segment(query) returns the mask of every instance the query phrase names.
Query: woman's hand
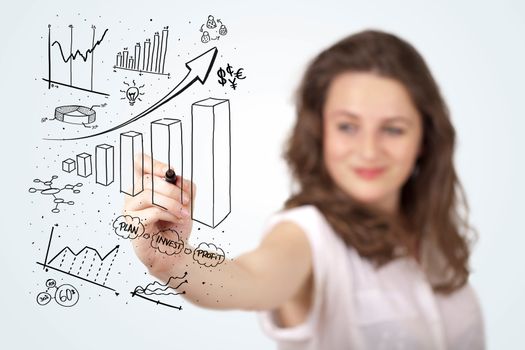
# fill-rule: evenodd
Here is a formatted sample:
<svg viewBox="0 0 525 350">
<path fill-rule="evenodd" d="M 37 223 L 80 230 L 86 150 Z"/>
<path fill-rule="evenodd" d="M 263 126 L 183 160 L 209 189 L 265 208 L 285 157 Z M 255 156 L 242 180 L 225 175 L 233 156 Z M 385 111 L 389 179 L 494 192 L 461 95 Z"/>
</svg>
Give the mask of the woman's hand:
<svg viewBox="0 0 525 350">
<path fill-rule="evenodd" d="M 191 195 L 195 196 L 195 187 L 188 181 L 177 175 L 176 184 L 172 184 L 163 179 L 168 169 L 167 165 L 144 155 L 144 191 L 134 197 L 126 196 L 124 214 L 139 218 L 145 228 L 145 234 L 133 240 L 133 246 L 138 257 L 147 267 L 153 275 L 159 275 L 168 270 L 173 264 L 179 254 L 169 257 L 151 246 L 152 236 L 161 231 L 166 231 L 162 235 L 169 239 L 176 239 L 176 235 L 183 241 L 186 246 L 192 228 L 191 209 Z M 142 165 L 142 154 L 134 160 L 140 169 Z M 152 204 L 153 194 L 157 205 Z M 177 235 L 170 231 L 165 230 L 177 231 Z M 173 169 L 176 173 L 179 169 Z"/>
</svg>

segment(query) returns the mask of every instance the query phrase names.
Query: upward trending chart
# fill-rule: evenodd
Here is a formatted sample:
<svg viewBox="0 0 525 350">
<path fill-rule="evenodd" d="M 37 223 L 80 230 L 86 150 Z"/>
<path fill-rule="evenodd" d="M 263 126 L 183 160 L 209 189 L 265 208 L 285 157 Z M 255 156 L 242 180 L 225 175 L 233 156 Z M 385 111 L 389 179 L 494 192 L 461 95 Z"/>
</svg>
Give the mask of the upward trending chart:
<svg viewBox="0 0 525 350">
<path fill-rule="evenodd" d="M 48 77 L 42 79 L 48 83 L 48 88 L 52 88 L 53 84 L 63 86 L 106 96 L 110 94 L 94 90 L 94 53 L 96 48 L 101 45 L 109 29 L 106 29 L 96 42 L 96 27 L 92 26 L 91 42 L 88 48 L 83 51 L 79 49 L 73 50 L 75 46 L 74 37 L 74 28 L 71 24 L 69 27 L 70 31 L 69 35 L 70 39 L 68 45 L 55 40 L 52 43 L 51 36 L 51 25 L 48 25 Z M 61 78 L 54 78 L 58 70 L 63 70 L 63 65 L 67 65 L 67 81 L 62 81 Z M 73 70 L 73 63 L 78 61 L 81 63 L 74 66 L 79 70 Z M 87 77 L 87 79 L 80 79 L 83 77 Z"/>
<path fill-rule="evenodd" d="M 135 71 L 142 73 L 149 73 L 169 76 L 169 73 L 165 75 L 165 63 L 167 50 L 168 34 L 169 32 L 168 27 L 165 27 L 160 35 L 158 31 L 154 34 L 153 41 L 149 38 L 144 41 L 143 46 L 139 43 L 135 43 L 134 50 L 131 54 L 130 51 L 126 46 L 122 51 L 117 53 L 116 60 L 115 69 L 121 69 Z"/>
<path fill-rule="evenodd" d="M 48 245 L 44 262 L 37 262 L 37 264 L 42 266 L 46 270 L 51 269 L 65 274 L 103 288 L 113 291 L 118 295 L 116 290 L 106 285 L 107 280 L 119 249 L 118 245 L 116 246 L 103 256 L 100 255 L 99 251 L 91 247 L 86 246 L 76 253 L 72 251 L 70 247 L 66 246 L 49 260 L 49 253 L 53 236 L 54 228 L 52 226 Z"/>
</svg>

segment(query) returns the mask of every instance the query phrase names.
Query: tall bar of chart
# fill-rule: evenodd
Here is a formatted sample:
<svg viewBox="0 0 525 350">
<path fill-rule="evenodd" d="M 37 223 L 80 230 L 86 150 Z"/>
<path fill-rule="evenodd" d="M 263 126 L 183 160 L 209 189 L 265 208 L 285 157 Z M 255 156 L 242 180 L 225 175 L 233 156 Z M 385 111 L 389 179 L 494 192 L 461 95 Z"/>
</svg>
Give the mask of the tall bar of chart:
<svg viewBox="0 0 525 350">
<path fill-rule="evenodd" d="M 192 171 L 191 180 L 198 187 L 199 199 L 192 203 L 192 219 L 213 228 L 219 225 L 231 212 L 231 133 L 229 100 L 209 98 L 204 100 L 196 102 L 192 105 L 191 164 Z"/>
<path fill-rule="evenodd" d="M 177 175 L 183 176 L 183 150 L 182 127 L 182 121 L 177 119 L 164 118 L 151 122 L 151 149 L 152 161 L 156 160 L 168 165 L 169 168 L 174 170 Z M 155 199 L 154 183 L 152 180 L 152 203 L 156 205 L 165 208 Z M 182 187 L 180 193 L 180 199 L 182 203 Z"/>
<path fill-rule="evenodd" d="M 110 185 L 114 180 L 114 147 L 110 145 L 106 144 L 96 145 L 95 152 L 95 161 L 96 179 L 96 183 L 106 186 Z"/>
<path fill-rule="evenodd" d="M 165 27 L 160 34 L 158 31 L 154 35 L 153 40 L 149 39 L 145 40 L 141 47 L 141 43 L 136 43 L 133 49 L 133 52 L 126 47 L 122 51 L 117 53 L 114 68 L 135 71 L 142 73 L 149 73 L 169 76 L 169 73 L 165 73 L 165 62 L 167 51 L 168 36 L 169 32 L 168 27 Z"/>
<path fill-rule="evenodd" d="M 131 196 L 135 196 L 143 191 L 144 187 L 144 158 L 143 154 L 144 150 L 143 145 L 143 134 L 134 131 L 131 131 L 120 134 L 120 191 Z M 136 161 L 134 156 L 141 157 L 142 161 Z"/>
</svg>

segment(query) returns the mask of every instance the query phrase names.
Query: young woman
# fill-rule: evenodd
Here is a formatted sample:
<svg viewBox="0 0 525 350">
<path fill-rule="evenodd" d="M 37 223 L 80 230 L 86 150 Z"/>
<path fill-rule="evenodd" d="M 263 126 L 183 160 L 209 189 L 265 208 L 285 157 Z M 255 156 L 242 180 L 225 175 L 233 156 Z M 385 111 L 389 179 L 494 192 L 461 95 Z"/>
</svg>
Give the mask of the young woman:
<svg viewBox="0 0 525 350">
<path fill-rule="evenodd" d="M 263 240 L 258 248 L 235 259 L 226 261 L 215 269 L 203 268 L 185 254 L 168 256 L 153 249 L 147 239 L 134 239 L 135 252 L 153 275 L 164 281 L 188 271 L 189 285 L 185 286 L 185 298 L 206 308 L 258 310 L 265 330 L 284 349 L 484 349 L 484 332 L 482 316 L 476 296 L 468 282 L 469 272 L 470 228 L 465 217 L 468 207 L 453 165 L 455 134 L 446 105 L 432 76 L 423 59 L 410 44 L 393 35 L 377 31 L 364 31 L 348 37 L 322 52 L 309 65 L 297 94 L 297 121 L 286 149 L 285 157 L 298 184 L 298 190 L 286 202 L 285 209 L 271 218 Z M 151 187 L 136 197 L 127 199 L 125 213 L 142 218 L 148 232 L 170 235 L 168 228 L 177 230 L 186 244 L 191 231 L 190 206 L 190 182 L 178 178 L 179 188 L 162 180 L 167 166 L 155 162 L 152 168 L 148 168 L 146 184 L 154 180 L 156 196 L 167 211 L 151 205 Z M 180 201 L 180 188 L 185 194 Z"/>
</svg>

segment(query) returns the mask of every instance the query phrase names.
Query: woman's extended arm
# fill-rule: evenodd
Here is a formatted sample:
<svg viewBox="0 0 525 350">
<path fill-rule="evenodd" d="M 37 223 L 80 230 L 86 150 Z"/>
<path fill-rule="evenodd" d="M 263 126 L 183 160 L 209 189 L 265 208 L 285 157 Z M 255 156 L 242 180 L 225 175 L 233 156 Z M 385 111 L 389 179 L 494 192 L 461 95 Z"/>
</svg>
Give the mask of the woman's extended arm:
<svg viewBox="0 0 525 350">
<path fill-rule="evenodd" d="M 308 240 L 300 228 L 291 222 L 281 222 L 273 227 L 257 248 L 234 259 L 228 259 L 214 267 L 205 267 L 193 260 L 192 255 L 184 254 L 166 255 L 151 247 L 151 239 L 138 238 L 133 241 L 133 246 L 138 257 L 146 266 L 151 274 L 166 283 L 170 278 L 186 274 L 188 283 L 184 284 L 184 297 L 193 303 L 208 308 L 223 309 L 265 310 L 278 308 L 295 295 L 312 274 L 312 259 Z M 125 213 L 141 219 L 150 235 L 166 229 L 173 229 L 178 232 L 186 247 L 191 230 L 190 201 L 190 183 L 179 178 L 176 185 L 169 184 L 162 179 L 167 168 L 165 164 L 154 162 L 153 169 L 148 158 L 145 162 L 145 190 L 140 194 L 127 200 L 124 209 Z M 152 193 L 151 178 L 155 181 L 154 191 L 157 198 L 167 210 L 162 209 L 151 204 Z M 175 287 L 180 283 L 181 279 L 172 279 L 170 286 Z M 186 200 L 180 201 L 180 183 Z"/>
</svg>

